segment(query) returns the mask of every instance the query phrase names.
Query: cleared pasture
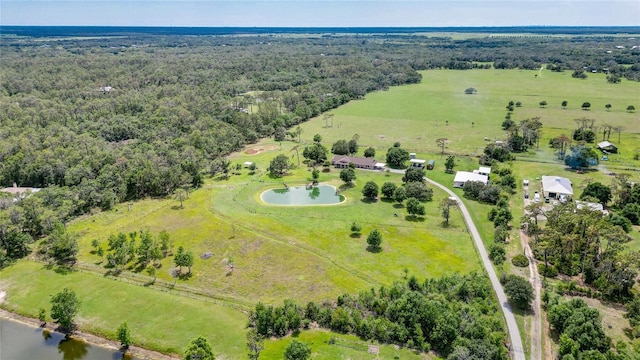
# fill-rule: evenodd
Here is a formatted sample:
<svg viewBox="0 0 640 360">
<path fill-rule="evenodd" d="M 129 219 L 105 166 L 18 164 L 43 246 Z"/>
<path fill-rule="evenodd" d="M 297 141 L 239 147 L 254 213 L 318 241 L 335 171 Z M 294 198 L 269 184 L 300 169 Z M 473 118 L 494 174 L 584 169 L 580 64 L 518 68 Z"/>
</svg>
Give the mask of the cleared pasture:
<svg viewBox="0 0 640 360">
<path fill-rule="evenodd" d="M 356 292 L 380 284 L 389 284 L 403 276 L 405 268 L 420 278 L 456 272 L 467 272 L 480 269 L 474 248 L 458 214 L 453 214 L 450 228 L 442 228 L 437 202 L 446 195 L 436 189 L 433 202 L 427 204 L 427 215 L 418 222 L 407 219 L 406 210 L 384 200 L 369 204 L 362 200 L 361 189 L 365 182 L 371 180 L 381 185 L 386 181 L 400 182 L 400 175 L 360 171 L 353 188 L 343 188 L 342 193 L 347 199 L 344 205 L 303 207 L 270 206 L 260 203 L 259 194 L 265 189 L 282 186 L 282 180 L 272 180 L 266 174 L 252 182 L 248 175 L 234 175 L 228 180 L 212 183 L 192 193 L 179 210 L 177 200 L 147 200 L 135 203 L 130 211 L 125 203 L 113 211 L 100 214 L 71 225 L 69 230 L 81 232 L 82 261 L 97 263 L 103 260 L 90 252 L 90 241 L 97 238 L 105 248 L 108 236 L 120 231 L 127 233 L 148 227 L 154 234 L 166 229 L 171 234 L 175 248 L 181 245 L 195 253 L 196 259 L 192 278 L 178 282 L 189 286 L 208 289 L 244 302 L 257 301 L 275 302 L 287 298 L 322 301 L 345 292 Z M 382 230 L 384 240 L 382 253 L 366 252 L 366 236 L 374 227 Z M 157 277 L 172 282 L 170 274 L 173 258 L 164 259 Z M 298 175 L 283 178 L 291 184 L 303 184 L 308 171 L 298 168 Z M 322 180 L 340 187 L 337 170 L 321 174 Z M 363 226 L 362 236 L 351 236 L 350 225 L 355 221 Z M 212 252 L 212 256 L 204 261 L 198 257 L 205 252 Z M 232 272 L 228 266 L 230 261 L 235 265 Z"/>
<path fill-rule="evenodd" d="M 417 152 L 438 153 L 436 138 L 449 138 L 448 151 L 461 154 L 480 154 L 486 143 L 485 138 L 492 140 L 505 138 L 500 126 L 506 115 L 506 106 L 510 100 L 522 102 L 522 107 L 516 107 L 512 119 L 516 122 L 523 119 L 539 116 L 543 124 L 543 141 L 547 129 L 573 129 L 575 125 L 573 119 L 584 117 L 595 119 L 597 124 L 608 124 L 626 128 L 622 133 L 623 150 L 640 140 L 640 110 L 632 113 L 626 111 L 628 104 L 640 109 L 640 84 L 623 80 L 620 84 L 609 84 L 603 74 L 588 74 L 588 78 L 583 80 L 572 78 L 570 72 L 556 73 L 544 69 L 538 77 L 539 70 L 451 70 L 433 70 L 421 72 L 423 79 L 420 84 L 395 87 L 388 90 L 368 94 L 364 100 L 353 101 L 333 111 L 333 127 L 326 127 L 321 117 L 303 124 L 303 139 L 309 142 L 315 133 L 321 134 L 325 143 L 329 145 L 339 139 L 348 138 L 357 133 L 363 146 L 370 146 L 385 151 L 397 140 L 405 147 Z M 591 102 L 590 111 L 581 110 L 582 102 Z M 474 87 L 478 93 L 471 95 L 465 94 L 465 89 Z M 545 100 L 548 104 L 544 109 L 538 104 Z M 560 104 L 565 100 L 569 103 L 564 110 Z M 612 105 L 610 112 L 605 109 L 606 103 Z"/>
</svg>

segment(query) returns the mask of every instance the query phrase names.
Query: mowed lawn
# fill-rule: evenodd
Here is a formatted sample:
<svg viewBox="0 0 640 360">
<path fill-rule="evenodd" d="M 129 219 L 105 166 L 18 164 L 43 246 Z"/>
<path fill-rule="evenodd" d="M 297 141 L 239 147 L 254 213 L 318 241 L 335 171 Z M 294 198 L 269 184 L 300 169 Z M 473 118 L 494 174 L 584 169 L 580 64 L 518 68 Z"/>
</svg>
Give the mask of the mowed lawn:
<svg viewBox="0 0 640 360">
<path fill-rule="evenodd" d="M 506 106 L 510 100 L 522 102 L 522 106 L 515 109 L 512 119 L 517 122 L 530 117 L 540 117 L 544 127 L 550 129 L 571 129 L 575 127 L 574 119 L 584 117 L 595 119 L 597 124 L 607 124 L 626 127 L 623 133 L 636 133 L 635 137 L 629 139 L 630 145 L 634 139 L 639 140 L 640 126 L 640 83 L 624 80 L 619 84 L 609 84 L 603 74 L 589 74 L 586 80 L 573 79 L 570 72 L 556 73 L 544 69 L 540 77 L 537 70 L 448 70 L 421 71 L 423 78 L 421 84 L 393 87 L 388 90 L 368 94 L 364 100 L 353 101 L 333 111 L 333 127 L 326 128 L 321 116 L 302 125 L 303 130 L 302 139 L 310 142 L 314 134 L 319 133 L 328 145 L 342 138 L 348 139 L 355 134 L 360 135 L 360 143 L 365 146 L 372 146 L 385 151 L 398 140 L 403 146 L 416 152 L 440 152 L 435 141 L 439 138 L 449 138 L 449 152 L 464 154 L 480 154 L 486 143 L 483 138 L 504 139 L 500 126 L 506 114 Z M 591 111 L 581 111 L 582 102 L 591 102 Z M 468 95 L 463 92 L 470 87 L 477 89 L 477 94 Z M 634 105 L 638 111 L 631 113 L 626 111 L 627 105 Z M 568 100 L 567 109 L 561 109 L 562 100 Z M 539 106 L 541 100 L 549 103 L 545 109 Z M 609 103 L 613 106 L 607 112 L 604 106 Z"/>
<path fill-rule="evenodd" d="M 81 303 L 76 321 L 82 331 L 87 331 L 111 338 L 116 340 L 116 329 L 125 320 L 131 331 L 134 344 L 168 353 L 181 354 L 190 340 L 201 335 L 207 338 L 213 345 L 214 351 L 223 358 L 228 359 L 244 358 L 246 352 L 245 337 L 246 314 L 231 308 L 203 301 L 188 298 L 82 272 L 75 272 L 63 274 L 44 268 L 43 264 L 23 260 L 0 272 L 0 290 L 6 292 L 6 297 L 2 307 L 32 317 L 36 317 L 40 308 L 51 309 L 50 298 L 65 287 L 75 291 Z"/>
</svg>

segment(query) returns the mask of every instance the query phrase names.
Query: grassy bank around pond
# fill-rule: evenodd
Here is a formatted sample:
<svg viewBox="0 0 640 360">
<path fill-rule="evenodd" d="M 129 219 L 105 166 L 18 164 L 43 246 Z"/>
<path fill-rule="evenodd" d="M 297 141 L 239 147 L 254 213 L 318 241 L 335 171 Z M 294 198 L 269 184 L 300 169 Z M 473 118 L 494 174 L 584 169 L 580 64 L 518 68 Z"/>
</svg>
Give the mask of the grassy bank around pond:
<svg viewBox="0 0 640 360">
<path fill-rule="evenodd" d="M 124 282 L 80 271 L 62 272 L 46 268 L 43 264 L 26 260 L 22 260 L 0 272 L 0 290 L 6 292 L 6 296 L 1 306 L 7 310 L 31 317 L 37 317 L 39 308 L 51 310 L 50 297 L 66 287 L 76 292 L 81 303 L 76 320 L 80 330 L 112 339 L 116 339 L 116 330 L 123 321 L 127 322 L 135 345 L 165 353 L 181 355 L 184 349 L 191 340 L 201 335 L 207 338 L 212 344 L 215 352 L 225 358 L 243 358 L 246 352 L 245 337 L 246 314 L 236 309 Z"/>
</svg>

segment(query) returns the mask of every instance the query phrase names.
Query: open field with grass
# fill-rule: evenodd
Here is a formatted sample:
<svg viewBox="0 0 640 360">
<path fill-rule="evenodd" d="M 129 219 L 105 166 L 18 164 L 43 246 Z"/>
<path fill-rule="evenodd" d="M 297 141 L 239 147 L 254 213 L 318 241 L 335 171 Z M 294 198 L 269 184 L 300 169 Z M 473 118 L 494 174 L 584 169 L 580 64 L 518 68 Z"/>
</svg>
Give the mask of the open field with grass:
<svg viewBox="0 0 640 360">
<path fill-rule="evenodd" d="M 135 285 L 78 271 L 63 273 L 47 269 L 42 264 L 24 260 L 2 271 L 0 281 L 0 290 L 7 292 L 3 308 L 31 317 L 36 317 L 40 308 L 51 309 L 50 297 L 65 287 L 75 291 L 82 303 L 77 318 L 77 322 L 82 330 L 115 339 L 117 327 L 124 321 L 128 322 L 134 344 L 168 353 L 181 354 L 187 343 L 194 338 L 201 335 L 215 341 L 214 350 L 225 358 L 242 358 L 245 353 L 245 332 L 246 314 L 232 308 Z"/>
<path fill-rule="evenodd" d="M 355 187 L 342 190 L 347 202 L 336 206 L 298 207 L 265 206 L 259 199 L 259 194 L 266 189 L 282 186 L 282 180 L 271 180 L 266 174 L 259 178 L 264 181 L 252 181 L 246 177 L 233 175 L 229 180 L 212 183 L 192 193 L 179 210 L 175 200 L 148 200 L 136 203 L 129 210 L 126 204 L 111 212 L 103 213 L 73 224 L 69 228 L 82 234 L 83 261 L 98 263 L 101 259 L 89 252 L 91 240 L 97 238 L 105 245 L 108 235 L 121 231 L 126 233 L 148 227 L 154 234 L 165 229 L 172 235 L 175 247 L 181 245 L 199 255 L 210 251 L 214 255 L 204 261 L 197 256 L 192 278 L 178 283 L 212 290 L 246 302 L 259 300 L 269 302 L 292 298 L 302 301 L 330 299 L 344 292 L 357 292 L 379 284 L 388 284 L 404 276 L 404 269 L 421 278 L 456 272 L 469 272 L 480 268 L 472 244 L 459 215 L 453 215 L 450 228 L 442 228 L 436 201 L 427 204 L 428 214 L 419 222 L 406 220 L 406 211 L 389 202 L 368 203 L 361 200 L 361 189 L 366 181 L 373 180 L 380 184 L 386 181 L 400 182 L 400 176 L 371 172 L 359 172 Z M 374 227 L 382 230 L 384 240 L 382 253 L 366 252 L 366 236 Z M 166 258 L 158 278 L 171 281 L 172 258 Z M 321 180 L 340 186 L 336 170 L 321 175 Z M 349 227 L 354 220 L 364 226 L 361 237 L 352 237 Z M 298 184 L 303 184 L 306 170 L 299 169 Z M 445 198 L 444 194 L 436 190 L 434 199 Z M 235 268 L 230 272 L 227 265 L 231 259 Z M 294 176 L 283 179 L 294 184 Z"/>
<path fill-rule="evenodd" d="M 215 351 L 228 359 L 244 357 L 246 315 L 236 309 L 247 309 L 259 301 L 276 304 L 289 297 L 299 302 L 330 300 L 343 293 L 354 293 L 404 278 L 405 271 L 421 280 L 446 274 L 471 272 L 482 269 L 460 214 L 452 211 L 451 225 L 443 228 L 438 203 L 446 194 L 434 188 L 434 201 L 426 203 L 426 215 L 418 220 L 406 217 L 406 210 L 386 200 L 363 201 L 361 191 L 366 181 L 401 183 L 401 175 L 358 170 L 354 187 L 343 186 L 336 169 L 320 173 L 320 182 L 336 186 L 347 199 L 342 205 L 285 208 L 263 204 L 259 196 L 263 190 L 307 183 L 312 175 L 303 163 L 282 179 L 271 178 L 265 171 L 271 159 L 282 152 L 297 164 L 296 143 L 264 140 L 228 157 L 234 166 L 250 160 L 258 165 L 255 173 L 243 168 L 227 178 L 207 179 L 202 188 L 191 192 L 182 209 L 175 199 L 148 199 L 129 204 L 119 204 L 115 209 L 79 219 L 68 225 L 69 230 L 80 234 L 80 262 L 93 269 L 103 266 L 104 259 L 91 252 L 91 241 L 97 238 L 105 249 L 109 235 L 149 229 L 154 235 L 165 229 L 170 234 L 175 249 L 180 245 L 196 254 L 192 277 L 176 280 L 179 287 L 197 293 L 211 295 L 218 303 L 188 298 L 84 272 L 61 275 L 26 260 L 0 273 L 0 289 L 8 292 L 6 307 L 34 317 L 39 307 L 48 307 L 48 296 L 65 286 L 73 287 L 84 302 L 79 321 L 83 329 L 110 336 L 122 320 L 128 320 L 136 344 L 177 353 L 197 334 L 194 329 L 205 329 Z M 637 102 L 639 83 L 608 84 L 601 74 L 590 74 L 587 80 L 572 79 L 570 74 L 532 71 L 477 70 L 461 71 L 441 70 L 423 72 L 423 83 L 373 93 L 334 110 L 333 127 L 327 128 L 321 116 L 303 124 L 302 143 L 309 143 L 315 134 L 321 134 L 326 148 L 339 139 L 348 139 L 357 132 L 361 150 L 369 146 L 376 148 L 379 162 L 396 140 L 420 158 L 436 160 L 436 168 L 426 176 L 451 187 L 454 174 L 443 173 L 446 156 L 440 154 L 435 140 L 444 136 L 450 140 L 446 152 L 457 154 L 455 171 L 477 169 L 477 158 L 489 140 L 505 139 L 501 126 L 509 100 L 521 101 L 524 106 L 514 109 L 514 121 L 539 115 L 544 126 L 540 150 L 532 150 L 512 165 L 519 187 L 511 203 L 516 223 L 522 211 L 522 179 L 531 179 L 533 192 L 540 175 L 558 175 L 570 178 L 578 195 L 587 178 L 608 184 L 612 177 L 601 170 L 578 175 L 559 164 L 546 145 L 550 137 L 571 131 L 578 116 L 625 128 L 621 135 L 621 156 L 611 156 L 611 166 L 640 167 L 631 155 L 640 140 L 640 114 L 625 112 L 626 106 Z M 317 359 L 371 359 L 360 345 L 348 346 L 328 345 L 328 340 L 337 334 L 320 331 L 302 332 L 299 338 L 310 343 Z M 491 206 L 465 200 L 486 245 L 493 243 L 493 225 L 485 218 Z M 280 358 L 291 338 L 268 342 L 262 358 Z M 383 233 L 381 253 L 367 252 L 366 235 L 376 227 Z M 172 283 L 173 257 L 164 258 L 157 273 L 159 281 Z M 382 346 L 380 357 L 421 358 L 411 352 Z M 361 236 L 352 235 L 349 228 L 354 221 L 364 226 Z M 519 239 L 513 237 L 508 254 L 521 252 Z M 352 337 L 338 336 L 347 345 L 360 341 Z M 584 100 L 592 103 L 590 112 L 579 109 Z M 463 93 L 469 86 L 479 90 L 474 96 Z M 550 104 L 544 109 L 537 105 L 542 99 Z M 568 100 L 568 109 L 561 109 L 560 102 Z M 612 103 L 612 111 L 605 111 L 605 103 Z M 136 333 L 134 322 L 144 329 Z M 143 272 L 137 276 L 150 281 Z M 211 252 L 206 260 L 199 256 Z"/>
<path fill-rule="evenodd" d="M 333 111 L 333 127 L 326 128 L 322 117 L 303 124 L 303 140 L 310 142 L 314 134 L 321 134 L 325 142 L 330 144 L 341 138 L 349 138 L 358 132 L 362 146 L 372 146 L 384 152 L 396 141 L 415 152 L 439 152 L 435 139 L 444 137 L 450 139 L 449 152 L 464 154 L 480 154 L 486 145 L 484 138 L 495 139 L 505 139 L 500 127 L 506 113 L 505 107 L 510 100 L 522 102 L 522 107 L 515 108 L 512 120 L 517 121 L 538 116 L 543 124 L 543 138 L 540 144 L 546 146 L 548 129 L 573 129 L 575 125 L 572 119 L 584 117 L 596 119 L 597 123 L 626 127 L 621 136 L 623 154 L 634 150 L 626 147 L 640 144 L 640 102 L 637 95 L 640 91 L 640 84 L 624 80 L 619 84 L 608 84 L 603 74 L 589 74 L 586 80 L 572 78 L 570 72 L 556 73 L 545 70 L 537 78 L 538 70 L 451 70 L 422 71 L 423 79 L 420 84 L 396 87 L 387 91 L 368 94 L 364 100 L 351 102 Z M 586 101 L 591 102 L 591 110 L 583 111 L 580 106 Z M 477 94 L 468 95 L 463 92 L 470 87 L 477 88 Z M 631 114 L 625 110 L 628 105 L 633 105 L 639 110 Z M 539 103 L 544 100 L 548 103 L 547 108 L 540 108 Z M 567 109 L 562 109 L 561 103 L 564 99 L 568 101 Z M 612 104 L 611 111 L 604 109 L 607 103 Z M 612 134 L 611 141 L 617 140 L 617 134 Z"/>
</svg>

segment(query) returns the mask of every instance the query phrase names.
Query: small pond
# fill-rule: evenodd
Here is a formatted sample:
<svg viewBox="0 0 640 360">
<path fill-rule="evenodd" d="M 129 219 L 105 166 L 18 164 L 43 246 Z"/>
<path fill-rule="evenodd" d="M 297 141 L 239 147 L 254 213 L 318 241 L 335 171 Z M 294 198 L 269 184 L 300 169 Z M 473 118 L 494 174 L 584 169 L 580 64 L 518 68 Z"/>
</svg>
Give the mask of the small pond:
<svg viewBox="0 0 640 360">
<path fill-rule="evenodd" d="M 261 194 L 261 198 L 265 203 L 277 205 L 299 206 L 308 205 L 328 205 L 341 203 L 345 199 L 343 195 L 338 194 L 335 187 L 328 185 L 320 185 L 315 187 L 297 186 L 292 186 L 269 190 L 265 191 Z"/>
<path fill-rule="evenodd" d="M 31 326 L 11 320 L 0 318 L 0 359 L 5 360 L 39 359 L 86 360 L 109 360 L 134 359 L 129 356 L 123 356 L 121 352 L 97 346 L 93 346 L 87 343 L 73 339 L 65 339 L 64 335 L 44 329 Z"/>
</svg>

